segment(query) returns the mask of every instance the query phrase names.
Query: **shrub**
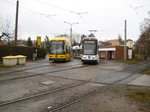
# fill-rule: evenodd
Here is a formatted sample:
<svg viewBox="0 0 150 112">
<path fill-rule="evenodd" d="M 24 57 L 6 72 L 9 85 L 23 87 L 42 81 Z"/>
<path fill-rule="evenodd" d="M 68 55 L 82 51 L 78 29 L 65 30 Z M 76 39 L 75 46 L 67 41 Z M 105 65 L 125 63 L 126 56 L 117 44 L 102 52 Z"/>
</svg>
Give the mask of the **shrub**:
<svg viewBox="0 0 150 112">
<path fill-rule="evenodd" d="M 138 54 L 135 54 L 135 60 L 142 60 L 140 61 L 145 60 L 148 58 L 146 56 Z"/>
<path fill-rule="evenodd" d="M 3 45 L 5 46 L 0 46 L 0 60 L 2 60 L 2 57 L 12 55 L 23 55 L 27 56 L 27 59 L 33 59 L 33 53 L 35 53 L 36 48 L 37 50 L 37 58 L 45 58 L 47 51 L 46 49 L 40 48 L 27 47 L 23 46 L 9 46 Z"/>
</svg>

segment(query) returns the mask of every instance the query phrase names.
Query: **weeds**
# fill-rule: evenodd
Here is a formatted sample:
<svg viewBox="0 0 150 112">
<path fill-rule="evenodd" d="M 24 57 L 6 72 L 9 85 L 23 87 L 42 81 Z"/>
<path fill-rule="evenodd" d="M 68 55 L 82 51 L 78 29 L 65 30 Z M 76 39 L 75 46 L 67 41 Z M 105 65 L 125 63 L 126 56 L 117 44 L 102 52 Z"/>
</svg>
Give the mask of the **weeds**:
<svg viewBox="0 0 150 112">
<path fill-rule="evenodd" d="M 150 107 L 150 89 L 138 89 L 134 90 L 128 89 L 127 94 L 126 94 L 129 98 L 145 105 L 142 106 Z"/>
<path fill-rule="evenodd" d="M 120 60 L 119 62 L 130 64 L 136 64 L 142 61 L 136 60 Z"/>
<path fill-rule="evenodd" d="M 141 73 L 146 74 L 150 74 L 150 69 L 147 70 Z"/>
</svg>

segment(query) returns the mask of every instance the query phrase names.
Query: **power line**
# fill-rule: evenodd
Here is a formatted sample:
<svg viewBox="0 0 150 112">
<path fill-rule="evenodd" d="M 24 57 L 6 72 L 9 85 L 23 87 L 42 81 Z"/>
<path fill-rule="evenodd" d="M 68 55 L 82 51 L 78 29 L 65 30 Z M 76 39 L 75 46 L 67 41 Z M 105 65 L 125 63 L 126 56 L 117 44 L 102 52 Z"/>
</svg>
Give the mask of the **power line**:
<svg viewBox="0 0 150 112">
<path fill-rule="evenodd" d="M 62 10 L 75 14 L 79 14 L 78 13 L 72 10 L 61 7 L 51 4 L 47 2 L 44 2 L 40 0 L 35 0 L 49 6 Z"/>
<path fill-rule="evenodd" d="M 56 14 L 45 14 L 31 9 L 21 6 L 19 7 L 29 12 L 32 12 L 33 14 L 37 14 L 41 16 L 48 17 L 46 18 L 52 19 L 50 17 L 56 16 Z M 12 5 L 16 5 L 16 4 L 7 0 L 3 0 L 3 1 L 8 3 Z"/>
<path fill-rule="evenodd" d="M 82 21 L 87 25 L 85 26 L 89 26 L 87 22 L 83 19 L 81 15 L 89 13 L 87 12 L 76 12 L 72 10 L 61 7 L 51 4 L 47 2 L 44 2 L 40 0 L 37 0 L 37 1 L 49 6 L 62 10 L 66 11 L 79 16 Z"/>
<path fill-rule="evenodd" d="M 128 3 L 127 1 L 123 0 L 122 0 L 123 2 L 124 3 L 135 12 L 135 14 L 139 17 L 137 10 L 143 8 L 145 6 L 143 5 L 137 6 L 133 6 Z"/>
</svg>

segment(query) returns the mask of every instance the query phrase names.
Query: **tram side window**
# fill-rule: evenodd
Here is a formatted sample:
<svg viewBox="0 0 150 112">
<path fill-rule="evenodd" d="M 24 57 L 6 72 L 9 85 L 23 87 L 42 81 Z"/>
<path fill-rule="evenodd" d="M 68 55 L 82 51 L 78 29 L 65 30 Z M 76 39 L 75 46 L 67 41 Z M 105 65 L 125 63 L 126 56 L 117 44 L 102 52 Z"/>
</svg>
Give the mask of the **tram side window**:
<svg viewBox="0 0 150 112">
<path fill-rule="evenodd" d="M 68 55 L 68 46 L 66 46 L 66 52 Z"/>
<path fill-rule="evenodd" d="M 71 50 L 69 46 L 66 48 L 68 48 L 68 52 L 70 55 L 71 51 Z"/>
<path fill-rule="evenodd" d="M 51 40 L 49 43 L 49 53 L 51 53 Z"/>
<path fill-rule="evenodd" d="M 71 52 L 71 48 L 69 46 L 69 55 Z"/>
</svg>

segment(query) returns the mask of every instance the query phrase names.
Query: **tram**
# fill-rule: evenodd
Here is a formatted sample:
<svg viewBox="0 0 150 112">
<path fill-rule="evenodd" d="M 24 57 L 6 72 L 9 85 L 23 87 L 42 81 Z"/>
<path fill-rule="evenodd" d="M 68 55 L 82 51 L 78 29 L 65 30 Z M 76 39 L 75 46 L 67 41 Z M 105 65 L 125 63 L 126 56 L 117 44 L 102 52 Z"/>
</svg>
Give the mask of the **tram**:
<svg viewBox="0 0 150 112">
<path fill-rule="evenodd" d="M 98 46 L 98 40 L 94 37 L 85 37 L 82 41 L 82 58 L 81 59 L 83 63 L 93 63 L 91 62 L 98 64 L 99 63 L 99 59 Z"/>
<path fill-rule="evenodd" d="M 81 59 L 79 58 L 81 58 L 82 46 L 82 45 L 79 46 L 78 44 L 77 46 L 73 46 L 72 48 L 73 58 Z"/>
<path fill-rule="evenodd" d="M 50 42 L 49 52 L 50 52 L 49 56 L 49 60 L 56 61 L 66 61 L 64 62 L 69 61 L 70 61 L 72 56 L 71 51 L 71 42 L 69 41 L 70 40 L 64 37 L 55 37 L 51 39 Z"/>
</svg>

